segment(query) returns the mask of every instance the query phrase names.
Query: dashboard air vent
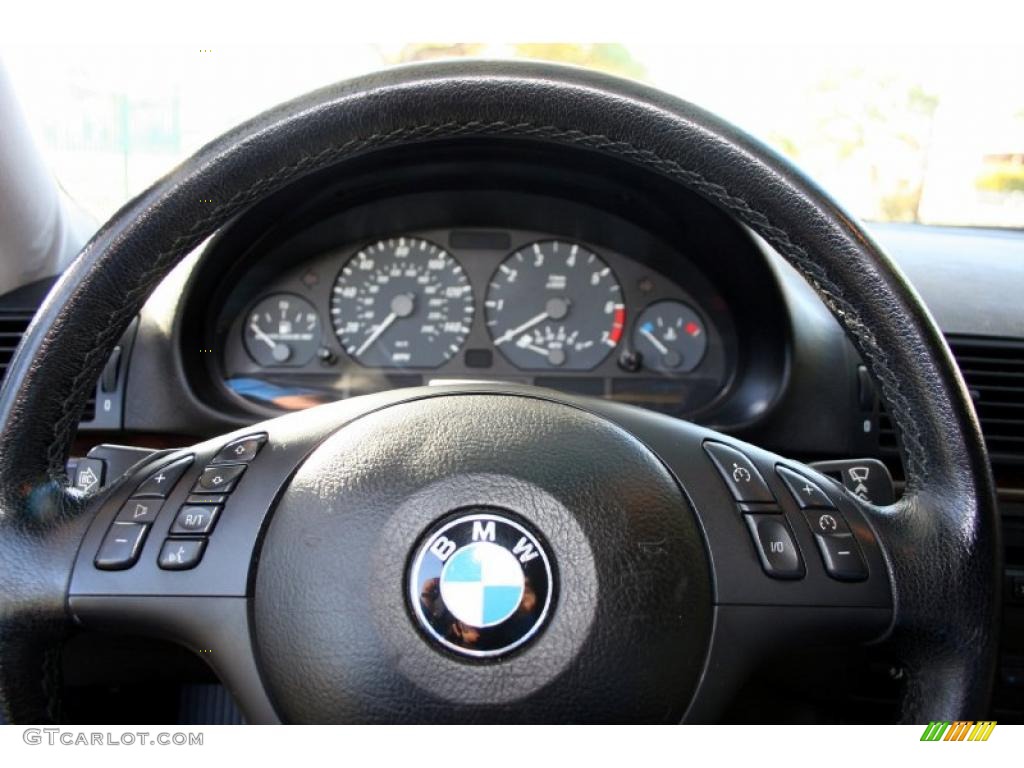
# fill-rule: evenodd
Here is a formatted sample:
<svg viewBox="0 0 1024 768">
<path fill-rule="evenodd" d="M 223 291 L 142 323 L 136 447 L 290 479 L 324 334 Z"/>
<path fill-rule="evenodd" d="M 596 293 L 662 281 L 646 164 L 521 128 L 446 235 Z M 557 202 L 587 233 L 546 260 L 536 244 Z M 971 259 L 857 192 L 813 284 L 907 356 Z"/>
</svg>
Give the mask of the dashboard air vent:
<svg viewBox="0 0 1024 768">
<path fill-rule="evenodd" d="M 1024 341 L 955 336 L 947 338 L 976 406 L 988 448 L 993 460 L 1006 459 L 1024 460 Z"/>
<path fill-rule="evenodd" d="M 7 370 L 15 351 L 34 315 L 32 311 L 0 310 L 0 383 L 6 376 Z"/>
<path fill-rule="evenodd" d="M 966 382 L 979 416 L 985 438 L 993 463 L 1011 463 L 1024 462 L 1024 341 L 1016 340 L 965 336 L 949 336 L 948 341 Z M 889 416 L 882 410 L 879 417 L 879 443 L 881 448 L 895 448 L 897 444 L 894 426 Z"/>
<path fill-rule="evenodd" d="M 33 311 L 7 310 L 0 310 L 0 383 L 3 382 L 14 353 L 34 315 Z M 91 396 L 88 401 L 83 412 L 82 421 L 90 421 L 95 417 L 96 401 L 95 396 Z"/>
</svg>

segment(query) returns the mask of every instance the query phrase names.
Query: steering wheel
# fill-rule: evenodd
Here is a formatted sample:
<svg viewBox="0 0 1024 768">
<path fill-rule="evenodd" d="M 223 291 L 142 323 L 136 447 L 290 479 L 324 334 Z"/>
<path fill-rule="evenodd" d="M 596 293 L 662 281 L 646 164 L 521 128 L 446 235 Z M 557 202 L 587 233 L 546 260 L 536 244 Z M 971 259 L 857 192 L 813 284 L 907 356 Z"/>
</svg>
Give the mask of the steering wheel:
<svg viewBox="0 0 1024 768">
<path fill-rule="evenodd" d="M 905 721 L 977 719 L 988 705 L 994 669 L 999 598 L 998 517 L 986 451 L 968 394 L 939 330 L 906 279 L 850 215 L 782 158 L 740 131 L 691 105 L 636 83 L 552 65 L 464 62 L 397 68 L 330 87 L 273 109 L 214 141 L 119 211 L 94 237 L 48 295 L 10 366 L 0 399 L 0 702 L 12 722 L 58 719 L 60 644 L 76 626 L 125 629 L 162 637 L 202 652 L 252 722 L 713 721 L 753 663 L 778 649 L 835 641 L 888 643 L 906 667 L 901 716 Z M 462 142 L 532 144 L 630 163 L 703 195 L 761 236 L 807 279 L 856 345 L 901 436 L 907 491 L 892 507 L 872 507 L 806 466 L 687 422 L 613 403 L 522 386 L 466 385 L 393 391 L 324 405 L 146 460 L 108 488 L 87 496 L 69 487 L 64 468 L 82 409 L 108 355 L 149 294 L 176 263 L 234 215 L 306 174 L 400 145 L 432 146 Z M 199 529 L 177 510 L 196 505 Z"/>
</svg>

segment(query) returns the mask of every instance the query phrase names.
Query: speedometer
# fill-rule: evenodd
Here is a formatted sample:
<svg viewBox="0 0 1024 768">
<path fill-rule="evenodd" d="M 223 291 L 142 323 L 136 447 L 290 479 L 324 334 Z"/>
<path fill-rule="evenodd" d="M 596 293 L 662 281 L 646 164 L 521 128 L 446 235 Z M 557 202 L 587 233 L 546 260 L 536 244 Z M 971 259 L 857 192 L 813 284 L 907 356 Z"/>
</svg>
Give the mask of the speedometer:
<svg viewBox="0 0 1024 768">
<path fill-rule="evenodd" d="M 348 354 L 365 366 L 392 368 L 435 368 L 449 360 L 460 350 L 472 325 L 474 307 L 471 286 L 460 264 L 440 246 L 420 238 L 399 237 L 379 241 L 359 251 L 343 267 L 333 288 L 331 304 L 331 320 L 341 344 Z"/>
<path fill-rule="evenodd" d="M 494 344 L 512 364 L 524 369 L 590 370 L 602 362 L 621 339 L 626 318 L 622 290 L 610 267 L 597 255 L 580 244 L 555 240 L 534 243 L 513 253 L 502 262 L 489 285 L 485 303 L 487 323 Z"/>
</svg>

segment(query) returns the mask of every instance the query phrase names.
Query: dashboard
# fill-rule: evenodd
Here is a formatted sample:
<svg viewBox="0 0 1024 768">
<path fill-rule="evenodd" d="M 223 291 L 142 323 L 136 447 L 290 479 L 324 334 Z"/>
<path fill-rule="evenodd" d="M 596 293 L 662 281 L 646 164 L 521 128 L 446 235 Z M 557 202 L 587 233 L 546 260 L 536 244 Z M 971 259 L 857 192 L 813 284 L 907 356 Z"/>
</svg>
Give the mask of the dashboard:
<svg viewBox="0 0 1024 768">
<path fill-rule="evenodd" d="M 636 170 L 623 167 L 620 176 L 561 159 L 475 154 L 463 147 L 456 156 L 403 157 L 400 163 L 377 163 L 365 173 L 312 180 L 288 189 L 244 214 L 208 243 L 185 279 L 177 318 L 182 371 L 200 401 L 220 419 L 243 423 L 340 399 L 402 387 L 466 381 L 521 383 L 614 400 L 716 425 L 745 425 L 765 415 L 782 391 L 789 360 L 785 303 L 759 243 L 725 214 L 695 196 L 648 179 L 641 186 L 625 183 Z"/>
<path fill-rule="evenodd" d="M 512 381 L 632 402 L 675 413 L 700 411 L 725 390 L 736 357 L 733 324 L 707 280 L 679 269 L 674 275 L 690 288 L 622 253 L 548 232 L 515 229 L 447 228 L 397 234 L 330 250 L 285 272 L 273 281 L 245 288 L 248 309 L 223 323 L 229 328 L 224 344 L 224 382 L 231 391 L 257 404 L 288 409 L 399 386 L 414 386 L 433 381 L 479 379 Z"/>
</svg>

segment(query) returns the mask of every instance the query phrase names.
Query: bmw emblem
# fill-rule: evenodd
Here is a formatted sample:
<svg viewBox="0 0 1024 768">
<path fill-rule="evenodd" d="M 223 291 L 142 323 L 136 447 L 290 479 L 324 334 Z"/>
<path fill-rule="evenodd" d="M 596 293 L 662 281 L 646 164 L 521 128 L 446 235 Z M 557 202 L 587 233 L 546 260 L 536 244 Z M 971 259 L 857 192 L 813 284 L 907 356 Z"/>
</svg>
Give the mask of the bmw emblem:
<svg viewBox="0 0 1024 768">
<path fill-rule="evenodd" d="M 519 647 L 536 635 L 548 615 L 553 589 L 551 564 L 539 538 L 522 524 L 500 514 L 476 513 L 462 515 L 442 523 L 426 537 L 413 560 L 409 581 L 409 596 L 413 613 L 427 634 L 452 652 L 474 657 L 495 657 Z"/>
</svg>

